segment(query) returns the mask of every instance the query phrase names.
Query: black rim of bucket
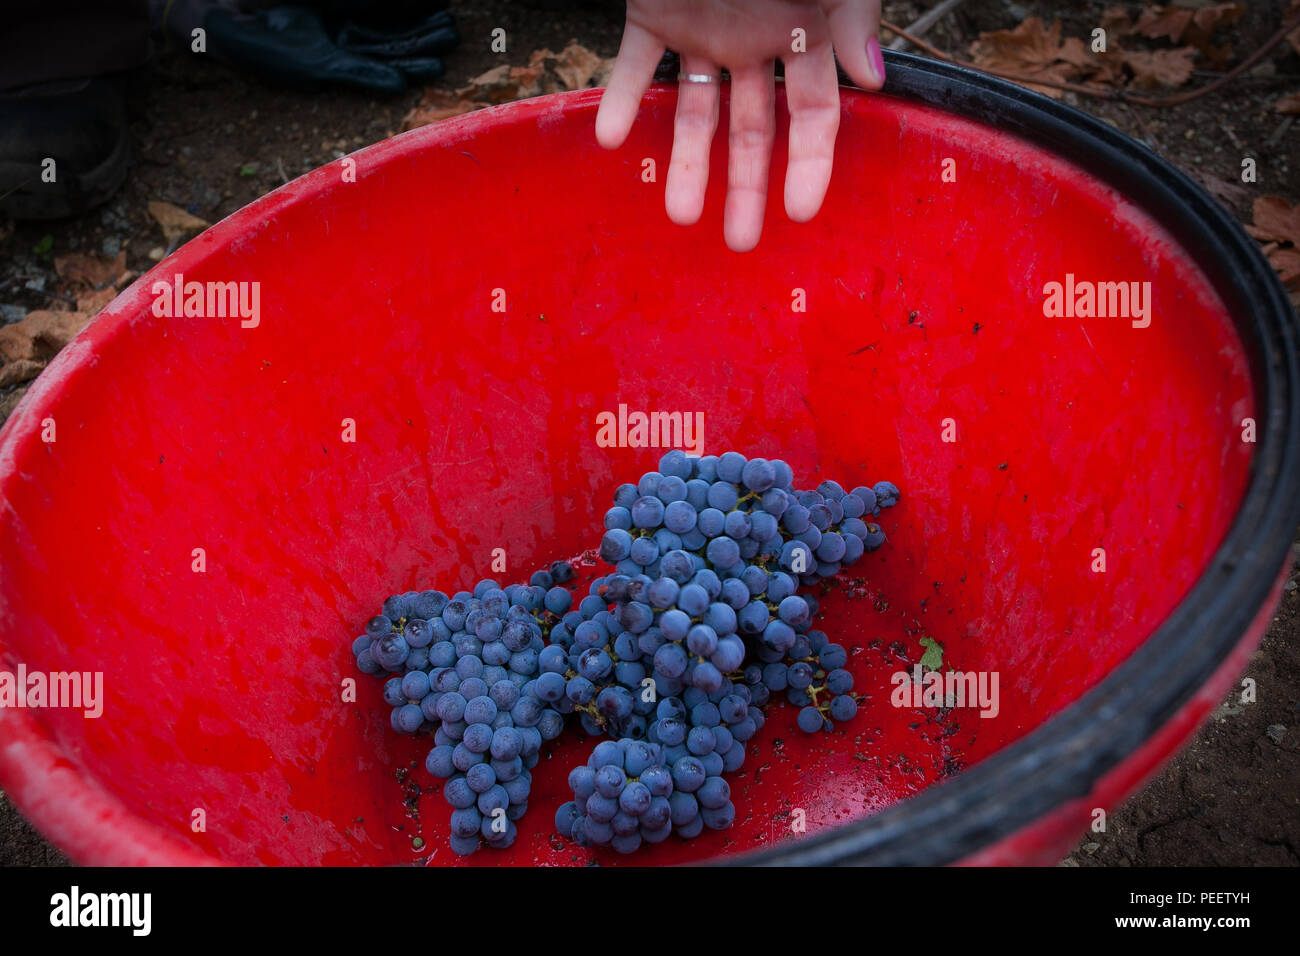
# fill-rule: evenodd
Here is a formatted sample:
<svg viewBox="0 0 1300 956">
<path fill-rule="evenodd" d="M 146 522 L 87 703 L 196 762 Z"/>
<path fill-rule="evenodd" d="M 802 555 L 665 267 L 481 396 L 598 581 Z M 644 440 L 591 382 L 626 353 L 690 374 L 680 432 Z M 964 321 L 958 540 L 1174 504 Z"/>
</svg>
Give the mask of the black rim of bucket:
<svg viewBox="0 0 1300 956">
<path fill-rule="evenodd" d="M 888 79 L 882 93 L 927 104 L 983 123 L 1046 148 L 1106 182 L 1145 211 L 1183 246 L 1206 276 L 1230 312 L 1250 358 L 1256 401 L 1257 445 L 1247 489 L 1232 527 L 1189 593 L 1146 641 L 1090 691 L 1035 729 L 959 775 L 859 821 L 719 862 L 779 865 L 938 865 L 956 862 L 1044 818 L 1064 803 L 1087 798 L 1097 780 L 1133 754 L 1192 697 L 1234 649 L 1268 599 L 1300 521 L 1300 388 L 1294 314 L 1282 286 L 1256 244 L 1220 204 L 1178 170 L 1138 142 L 1081 111 L 1007 81 L 939 61 L 887 51 Z"/>
</svg>

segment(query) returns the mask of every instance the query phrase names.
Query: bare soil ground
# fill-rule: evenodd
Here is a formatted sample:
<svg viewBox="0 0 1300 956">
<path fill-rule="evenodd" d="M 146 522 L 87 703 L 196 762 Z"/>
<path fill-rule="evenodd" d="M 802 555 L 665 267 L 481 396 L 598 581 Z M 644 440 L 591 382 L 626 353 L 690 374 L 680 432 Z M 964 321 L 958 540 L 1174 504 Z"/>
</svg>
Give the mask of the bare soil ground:
<svg viewBox="0 0 1300 956">
<path fill-rule="evenodd" d="M 166 245 L 145 207 L 150 200 L 168 201 L 214 222 L 299 174 L 399 130 L 402 118 L 421 96 L 417 89 L 384 101 L 344 91 L 310 94 L 271 88 L 206 59 L 161 48 L 151 75 L 132 98 L 131 132 L 137 160 L 127 184 L 107 206 L 82 219 L 48 224 L 0 224 L 0 320 L 14 322 L 29 310 L 50 308 L 54 257 L 70 252 L 126 252 L 127 267 L 142 273 Z M 1258 685 L 1255 704 L 1225 703 L 1187 749 L 1111 817 L 1106 833 L 1085 835 L 1062 865 L 1295 865 L 1300 862 L 1300 602 L 1293 578 L 1265 638 L 1246 672 Z M 1284 45 L 1257 68 L 1213 94 L 1175 108 L 1149 109 L 1066 95 L 1066 99 L 1146 143 L 1174 164 L 1216 187 L 1224 201 L 1247 223 L 1253 198 L 1273 192 L 1300 201 L 1300 126 L 1272 109 L 1279 96 L 1300 90 L 1300 58 Z M 618 52 L 623 5 L 613 2 L 484 2 L 451 4 L 465 41 L 447 60 L 448 74 L 438 86 L 451 90 L 499 63 L 523 64 L 534 48 L 561 49 L 573 38 L 606 58 Z M 1087 37 L 1104 9 L 1099 1 L 1070 4 L 969 0 L 925 34 L 937 47 L 964 57 L 979 32 L 1014 27 L 1029 15 L 1062 20 L 1064 35 Z M 67 859 L 33 830 L 0 794 L 0 865 L 67 865 Z M 1259 45 L 1280 23 L 1286 0 L 1251 3 L 1241 21 L 1221 35 L 1232 44 L 1235 62 Z M 899 24 L 910 24 L 928 3 L 885 3 L 885 18 Z M 490 53 L 486 38 L 497 25 L 507 28 L 510 46 L 507 54 Z M 26 388 L 21 385 L 0 390 L 0 421 L 7 416 Z M 1258 183 L 1241 187 L 1241 160 L 1249 155 L 1258 161 Z M 1192 77 L 1191 86 L 1210 81 L 1214 73 Z"/>
</svg>

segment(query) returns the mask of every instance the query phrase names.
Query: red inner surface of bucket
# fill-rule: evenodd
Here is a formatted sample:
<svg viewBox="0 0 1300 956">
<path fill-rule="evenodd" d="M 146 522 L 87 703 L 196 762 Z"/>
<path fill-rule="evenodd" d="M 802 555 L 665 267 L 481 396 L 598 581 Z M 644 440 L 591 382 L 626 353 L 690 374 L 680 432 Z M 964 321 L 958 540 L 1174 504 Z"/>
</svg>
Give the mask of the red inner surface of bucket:
<svg viewBox="0 0 1300 956">
<path fill-rule="evenodd" d="M 1183 250 L 1132 203 L 1067 162 L 993 129 L 903 101 L 846 92 L 833 181 L 822 213 L 808 225 L 788 223 L 781 208 L 784 133 L 774 156 L 768 223 L 757 251 L 737 256 L 721 242 L 725 135 L 715 145 L 709 202 L 698 226 L 678 228 L 662 212 L 675 94 L 654 89 L 627 146 L 607 153 L 593 142 L 597 91 L 471 115 L 358 153 L 354 184 L 332 163 L 209 231 L 119 298 L 43 382 L 8 429 L 0 533 L 4 666 L 105 672 L 104 716 L 61 710 L 0 712 L 10 739 L 51 740 L 76 775 L 182 846 L 234 863 L 453 863 L 445 838 L 449 811 L 422 763 L 429 744 L 393 734 L 377 680 L 356 675 L 348 645 L 387 594 L 414 588 L 460 589 L 485 576 L 524 581 L 535 568 L 595 546 L 613 487 L 654 467 L 662 450 L 597 448 L 595 414 L 610 409 L 704 412 L 706 449 L 786 458 L 806 486 L 895 480 L 905 501 L 882 515 L 889 538 L 825 598 L 824 630 L 853 650 L 850 666 L 869 698 L 858 717 L 832 734 L 801 735 L 789 704 L 776 703 L 733 785 L 736 827 L 643 850 L 636 862 L 681 862 L 789 840 L 792 808 L 806 810 L 809 832 L 875 811 L 930 786 L 1021 737 L 1096 684 L 1147 637 L 1195 582 L 1235 514 L 1250 468 L 1240 422 L 1254 412 L 1246 356 L 1221 303 Z M 473 863 L 612 863 L 616 854 L 572 847 L 553 833 L 568 771 L 591 747 L 574 728 L 535 769 L 533 797 L 512 851 L 477 853 Z M 1000 714 L 892 707 L 889 675 L 918 661 L 923 634 L 943 643 L 945 666 L 1000 672 Z M 152 317 L 150 284 L 180 271 L 187 280 L 261 282 L 261 325 L 245 330 L 236 319 Z M 1123 318 L 1044 318 L 1042 287 L 1070 274 L 1088 281 L 1151 281 L 1155 318 L 1141 330 Z M 59 818 L 59 793 L 10 768 L 9 792 L 49 830 Z M 412 763 L 424 793 L 412 818 L 395 771 Z M 119 860 L 110 833 L 81 856 Z M 491 550 L 505 547 L 510 571 L 491 575 Z M 339 700 L 346 677 L 359 678 L 358 702 Z M 58 423 L 55 443 L 38 438 L 45 417 Z M 657 161 L 657 182 L 642 181 L 645 157 Z M 356 443 L 342 441 L 343 419 L 356 420 Z M 941 181 L 944 158 L 955 159 L 956 182 Z M 505 289 L 507 312 L 492 312 L 494 289 Z M 794 289 L 806 290 L 807 312 L 792 311 Z M 206 574 L 190 570 L 198 547 L 206 550 Z"/>
</svg>

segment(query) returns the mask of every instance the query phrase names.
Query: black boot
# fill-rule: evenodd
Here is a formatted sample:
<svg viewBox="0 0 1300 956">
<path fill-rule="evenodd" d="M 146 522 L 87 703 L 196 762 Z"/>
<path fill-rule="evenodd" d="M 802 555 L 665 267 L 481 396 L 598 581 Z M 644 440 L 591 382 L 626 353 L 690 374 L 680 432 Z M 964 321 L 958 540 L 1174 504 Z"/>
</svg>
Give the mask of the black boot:
<svg viewBox="0 0 1300 956">
<path fill-rule="evenodd" d="M 0 210 L 17 220 L 43 220 L 77 216 L 108 200 L 124 181 L 129 167 L 129 141 L 122 97 L 111 79 L 95 78 L 51 83 L 0 93 Z"/>
</svg>

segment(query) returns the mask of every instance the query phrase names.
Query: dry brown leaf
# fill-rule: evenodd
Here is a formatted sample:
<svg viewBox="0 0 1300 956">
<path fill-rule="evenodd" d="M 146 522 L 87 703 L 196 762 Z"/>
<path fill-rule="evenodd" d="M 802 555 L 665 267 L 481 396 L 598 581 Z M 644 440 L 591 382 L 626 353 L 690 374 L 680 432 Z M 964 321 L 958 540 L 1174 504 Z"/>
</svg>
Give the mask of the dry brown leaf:
<svg viewBox="0 0 1300 956">
<path fill-rule="evenodd" d="M 1092 72 L 1087 75 L 1088 81 L 1094 84 L 1101 84 L 1113 86 L 1124 86 L 1127 82 L 1122 56 L 1122 51 L 1116 50 L 1108 54 L 1096 56 L 1090 68 Z"/>
<path fill-rule="evenodd" d="M 1228 45 L 1216 46 L 1211 43 L 1212 34 L 1217 30 L 1235 23 L 1244 14 L 1244 7 L 1238 3 L 1221 3 L 1194 9 L 1178 7 L 1147 7 L 1138 18 L 1135 32 L 1153 39 L 1166 39 L 1177 44 L 1190 45 L 1205 54 L 1214 65 L 1224 65 L 1231 56 L 1231 49 Z"/>
<path fill-rule="evenodd" d="M 558 55 L 546 48 L 533 50 L 526 66 L 499 65 L 471 79 L 467 85 L 454 91 L 426 88 L 420 102 L 404 116 L 402 126 L 404 131 L 487 106 L 544 94 L 604 85 L 612 68 L 613 60 L 603 58 L 572 40 Z"/>
<path fill-rule="evenodd" d="M 971 46 L 971 56 L 979 67 L 1026 73 L 1030 73 L 1052 65 L 1059 59 L 1062 47 L 1060 21 L 1054 21 L 1049 29 L 1039 17 L 1029 17 L 1014 29 L 981 33 Z"/>
<path fill-rule="evenodd" d="M 0 388 L 29 381 L 37 377 L 45 367 L 45 363 L 26 359 L 21 359 L 0 365 Z"/>
<path fill-rule="evenodd" d="M 1203 37 L 1208 39 L 1209 34 L 1218 29 L 1232 25 L 1239 20 L 1245 11 L 1244 5 L 1240 3 L 1223 3 L 1200 8 L 1195 11 L 1191 28 L 1184 39 L 1195 45 Z"/>
<path fill-rule="evenodd" d="M 1300 289 L 1300 249 L 1282 247 L 1279 243 L 1267 243 L 1260 248 L 1270 264 L 1274 268 L 1283 284 L 1288 288 Z"/>
<path fill-rule="evenodd" d="M 1248 233 L 1265 244 L 1262 250 L 1287 287 L 1295 287 L 1300 280 L 1300 204 L 1293 206 L 1283 197 L 1274 194 L 1258 198 L 1253 205 L 1254 224 L 1246 227 Z"/>
<path fill-rule="evenodd" d="M 1194 11 L 1182 7 L 1145 7 L 1138 19 L 1134 30 L 1141 35 L 1153 39 L 1167 39 L 1174 43 L 1178 43 L 1184 32 L 1191 23 Z"/>
<path fill-rule="evenodd" d="M 1288 42 L 1296 53 L 1300 54 L 1300 25 L 1297 28 L 1288 33 L 1287 38 Z M 1300 13 L 1300 0 L 1293 0 L 1284 18 L 1288 19 Z"/>
<path fill-rule="evenodd" d="M 110 287 L 102 290 L 94 290 L 86 294 L 77 297 L 77 311 L 94 316 L 110 303 L 118 294 L 116 288 Z"/>
<path fill-rule="evenodd" d="M 1300 288 L 1300 250 L 1279 248 L 1269 256 L 1269 260 L 1284 284 L 1289 288 Z"/>
<path fill-rule="evenodd" d="M 171 203 L 160 201 L 151 201 L 146 205 L 150 214 L 160 226 L 164 236 L 170 243 L 192 232 L 196 232 L 209 226 L 208 222 Z"/>
<path fill-rule="evenodd" d="M 110 258 L 92 254 L 74 253 L 54 258 L 54 264 L 57 275 L 68 285 L 101 289 L 108 285 L 117 286 L 126 273 L 125 262 L 125 251 L 121 251 L 114 257 Z"/>
<path fill-rule="evenodd" d="M 572 90 L 604 85 L 612 66 L 612 61 L 605 60 L 589 49 L 572 40 L 557 57 L 554 71 L 566 89 Z"/>
<path fill-rule="evenodd" d="M 1114 47 L 1108 47 L 1109 53 L 1094 53 L 1083 41 L 1076 37 L 1070 37 L 1063 42 L 1059 57 L 1060 61 L 1075 66 L 1086 80 L 1093 84 L 1122 85 L 1128 80 L 1123 69 L 1122 52 Z"/>
<path fill-rule="evenodd" d="M 518 67 L 503 64 L 474 77 L 468 85 L 457 90 L 456 95 L 461 98 L 491 104 L 502 103 L 537 95 L 542 92 L 541 80 L 544 70 L 540 64 Z"/>
<path fill-rule="evenodd" d="M 1132 33 L 1134 28 L 1134 23 L 1131 19 L 1127 9 L 1121 6 L 1111 6 L 1104 9 L 1099 21 L 1099 25 L 1106 33 L 1108 44 L 1115 39 L 1124 37 Z"/>
<path fill-rule="evenodd" d="M 1266 195 L 1255 200 L 1252 208 L 1254 224 L 1246 227 L 1247 232 L 1258 240 L 1284 242 L 1300 245 L 1300 205 L 1293 206 L 1283 197 L 1276 195 Z"/>
<path fill-rule="evenodd" d="M 1181 47 L 1175 49 L 1147 51 L 1125 51 L 1120 54 L 1123 62 L 1134 74 L 1133 86 L 1148 89 L 1158 86 L 1178 87 L 1190 80 L 1194 67 L 1195 48 Z"/>
<path fill-rule="evenodd" d="M 1093 69 L 1097 64 L 1093 54 L 1079 37 L 1069 37 L 1062 43 L 1057 59 L 1085 70 Z"/>
<path fill-rule="evenodd" d="M 405 131 L 481 108 L 486 105 L 462 98 L 451 92 L 427 87 L 420 101 L 404 116 L 401 129 Z"/>
<path fill-rule="evenodd" d="M 44 362 L 51 358 L 70 341 L 93 317 L 93 313 L 65 311 L 40 310 L 32 312 L 18 322 L 0 327 L 0 357 L 7 362 L 25 360 Z"/>
<path fill-rule="evenodd" d="M 492 94 L 510 87 L 510 76 L 512 67 L 508 64 L 503 64 L 482 73 L 471 79 L 466 87 L 457 90 L 458 95 L 474 98 L 485 98 Z"/>
<path fill-rule="evenodd" d="M 1236 3 L 1228 3 L 1204 8 L 1196 11 L 1191 24 L 1182 41 L 1195 47 L 1205 55 L 1211 66 L 1223 70 L 1232 58 L 1232 47 L 1226 43 L 1216 47 L 1210 40 L 1215 30 L 1235 23 L 1244 14 L 1244 6 Z"/>
<path fill-rule="evenodd" d="M 1283 114 L 1295 114 L 1300 113 L 1300 91 L 1283 97 L 1276 102 L 1275 107 L 1276 112 Z"/>
<path fill-rule="evenodd" d="M 1061 24 L 1055 20 L 1050 27 L 1045 27 L 1040 17 L 1029 17 L 1014 29 L 981 33 L 970 49 L 973 62 L 981 68 L 1020 74 L 1026 77 L 1025 85 L 1055 97 L 1060 97 L 1060 91 L 1034 84 L 1029 78 L 1038 78 L 1064 83 L 1078 76 L 1081 67 L 1062 59 Z M 1077 52 L 1072 46 L 1067 55 L 1073 56 Z"/>
<path fill-rule="evenodd" d="M 514 94 L 510 99 L 520 99 L 535 96 L 547 91 L 543 85 L 545 71 L 542 65 L 530 65 L 522 67 L 512 67 L 510 76 L 514 89 Z"/>
<path fill-rule="evenodd" d="M 1222 179 L 1204 172 L 1193 167 L 1189 171 L 1190 175 L 1209 193 L 1235 212 L 1237 207 L 1243 206 L 1252 194 L 1250 190 L 1236 182 Z"/>
<path fill-rule="evenodd" d="M 1137 33 L 1152 39 L 1166 38 L 1174 43 L 1187 43 L 1197 46 L 1207 43 L 1212 33 L 1218 29 L 1235 23 L 1244 14 L 1244 7 L 1238 3 L 1224 3 L 1193 9 L 1174 7 L 1146 7 L 1139 17 L 1135 28 Z"/>
<path fill-rule="evenodd" d="M 1062 45 L 1060 59 L 1079 67 L 1089 82 L 1110 85 L 1122 85 L 1126 81 L 1119 49 L 1116 41 L 1131 34 L 1132 23 L 1123 7 L 1110 7 L 1104 11 L 1100 20 L 1100 26 L 1106 33 L 1106 52 L 1093 52 L 1089 43 L 1076 37 L 1067 38 Z"/>
<path fill-rule="evenodd" d="M 21 399 L 26 393 L 28 386 L 23 385 L 8 393 L 0 396 L 0 424 L 3 424 L 16 407 Z"/>
</svg>

